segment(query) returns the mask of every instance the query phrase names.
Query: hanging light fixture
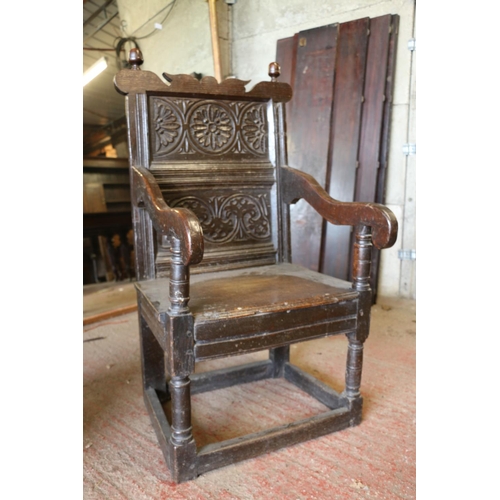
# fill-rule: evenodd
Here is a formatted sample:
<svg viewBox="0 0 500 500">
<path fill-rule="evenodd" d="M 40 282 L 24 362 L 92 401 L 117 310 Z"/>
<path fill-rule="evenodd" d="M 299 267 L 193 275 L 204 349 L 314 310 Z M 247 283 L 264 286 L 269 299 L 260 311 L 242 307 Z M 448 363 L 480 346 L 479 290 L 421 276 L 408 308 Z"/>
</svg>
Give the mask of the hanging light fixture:
<svg viewBox="0 0 500 500">
<path fill-rule="evenodd" d="M 83 77 L 83 87 L 87 84 L 107 68 L 107 57 L 102 57 L 97 61 L 89 68 L 84 72 Z"/>
</svg>

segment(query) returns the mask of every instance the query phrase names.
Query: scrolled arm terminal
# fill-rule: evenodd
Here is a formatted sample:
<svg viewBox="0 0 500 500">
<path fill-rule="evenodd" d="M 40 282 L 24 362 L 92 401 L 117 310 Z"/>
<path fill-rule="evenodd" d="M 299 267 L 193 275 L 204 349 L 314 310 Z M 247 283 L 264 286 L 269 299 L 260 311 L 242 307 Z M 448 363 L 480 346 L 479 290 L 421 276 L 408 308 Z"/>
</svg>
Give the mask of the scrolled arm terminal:
<svg viewBox="0 0 500 500">
<path fill-rule="evenodd" d="M 132 166 L 132 182 L 136 186 L 135 197 L 132 201 L 135 206 L 143 207 L 148 213 L 156 230 L 169 238 L 179 239 L 182 262 L 187 266 L 201 262 L 204 251 L 204 242 L 202 228 L 197 217 L 190 210 L 183 208 L 172 208 L 167 205 L 153 175 L 145 168 Z"/>
<path fill-rule="evenodd" d="M 396 241 L 398 229 L 397 220 L 392 211 L 382 205 L 374 203 L 348 202 L 343 202 L 333 199 L 318 183 L 311 175 L 284 165 L 281 169 L 282 188 L 283 202 L 292 204 L 303 198 L 325 219 L 335 225 L 348 225 L 353 226 L 364 225 L 372 228 L 372 239 L 374 246 L 380 249 L 391 247 Z"/>
</svg>

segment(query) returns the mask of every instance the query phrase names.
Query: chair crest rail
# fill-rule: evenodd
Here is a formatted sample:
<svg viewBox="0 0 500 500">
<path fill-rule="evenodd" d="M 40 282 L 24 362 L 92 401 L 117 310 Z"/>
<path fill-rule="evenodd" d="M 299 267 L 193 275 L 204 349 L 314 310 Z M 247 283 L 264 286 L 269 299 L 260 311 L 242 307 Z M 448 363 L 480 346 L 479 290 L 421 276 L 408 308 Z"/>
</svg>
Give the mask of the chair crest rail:
<svg viewBox="0 0 500 500">
<path fill-rule="evenodd" d="M 248 92 L 245 87 L 251 80 L 241 80 L 233 78 L 229 78 L 219 83 L 214 77 L 206 76 L 199 81 L 194 76 L 182 74 L 172 75 L 164 72 L 163 76 L 168 82 L 163 82 L 157 75 L 149 71 L 142 71 L 138 68 L 134 70 L 122 70 L 114 77 L 114 86 L 121 95 L 150 92 L 170 93 L 178 95 L 215 96 L 234 97 L 253 100 L 266 100 L 271 99 L 275 102 L 288 102 L 292 97 L 293 92 L 291 86 L 287 83 L 275 81 L 258 83 Z"/>
<path fill-rule="evenodd" d="M 391 247 L 396 241 L 398 230 L 397 220 L 392 211 L 382 205 L 374 203 L 350 202 L 343 202 L 333 199 L 328 194 L 312 176 L 306 173 L 284 165 L 281 169 L 281 186 L 283 203 L 292 204 L 303 198 L 321 215 L 328 221 L 337 225 L 349 225 L 353 226 L 362 225 L 372 227 L 373 245 L 380 249 Z"/>
</svg>

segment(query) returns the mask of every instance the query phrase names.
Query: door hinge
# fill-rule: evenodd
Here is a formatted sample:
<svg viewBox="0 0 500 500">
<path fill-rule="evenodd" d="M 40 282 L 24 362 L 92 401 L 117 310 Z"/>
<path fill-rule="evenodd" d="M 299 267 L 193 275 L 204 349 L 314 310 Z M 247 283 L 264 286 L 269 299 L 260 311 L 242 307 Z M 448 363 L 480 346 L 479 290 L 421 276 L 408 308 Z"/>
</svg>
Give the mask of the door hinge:
<svg viewBox="0 0 500 500">
<path fill-rule="evenodd" d="M 398 250 L 398 258 L 401 260 L 416 260 L 416 252 L 415 248 L 410 250 Z"/>
<path fill-rule="evenodd" d="M 416 49 L 416 39 L 414 38 L 410 39 L 409 38 L 408 45 L 408 49 L 411 51 L 415 51 Z"/>
<path fill-rule="evenodd" d="M 406 155 L 415 155 L 416 153 L 416 144 L 415 144 L 408 143 L 403 145 L 403 154 Z"/>
</svg>

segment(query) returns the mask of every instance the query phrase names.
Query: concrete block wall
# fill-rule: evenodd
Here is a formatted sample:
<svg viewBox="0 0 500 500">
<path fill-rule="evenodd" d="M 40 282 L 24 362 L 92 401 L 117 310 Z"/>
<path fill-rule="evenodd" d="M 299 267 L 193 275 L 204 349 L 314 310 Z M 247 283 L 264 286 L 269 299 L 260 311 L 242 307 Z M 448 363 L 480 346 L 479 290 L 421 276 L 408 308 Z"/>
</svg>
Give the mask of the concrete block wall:
<svg viewBox="0 0 500 500">
<path fill-rule="evenodd" d="M 387 181 L 386 204 L 392 209 L 399 221 L 400 231 L 395 247 L 382 252 L 379 279 L 379 295 L 416 298 L 415 260 L 400 260 L 398 253 L 399 249 L 416 250 L 415 220 L 416 188 L 416 157 L 403 155 L 403 144 L 416 142 L 415 120 L 416 94 L 416 74 L 415 70 L 416 52 L 408 49 L 408 41 L 415 37 L 415 0 L 409 0 L 307 0 L 237 0 L 229 8 L 229 20 L 231 71 L 238 79 L 251 80 L 247 89 L 262 80 L 268 80 L 268 64 L 275 59 L 277 40 L 292 36 L 299 31 L 334 23 L 340 23 L 365 17 L 375 17 L 388 14 L 398 14 L 400 19 L 394 88 Z M 214 75 L 207 0 L 177 0 L 161 30 L 149 37 L 138 41 L 145 57 L 144 68 L 160 74 L 165 71 L 173 74 L 198 72 L 207 75 Z M 154 29 L 154 22 L 161 22 L 171 5 L 170 0 L 118 0 L 120 16 L 125 25 L 126 34 L 140 37 L 148 34 Z"/>
</svg>

